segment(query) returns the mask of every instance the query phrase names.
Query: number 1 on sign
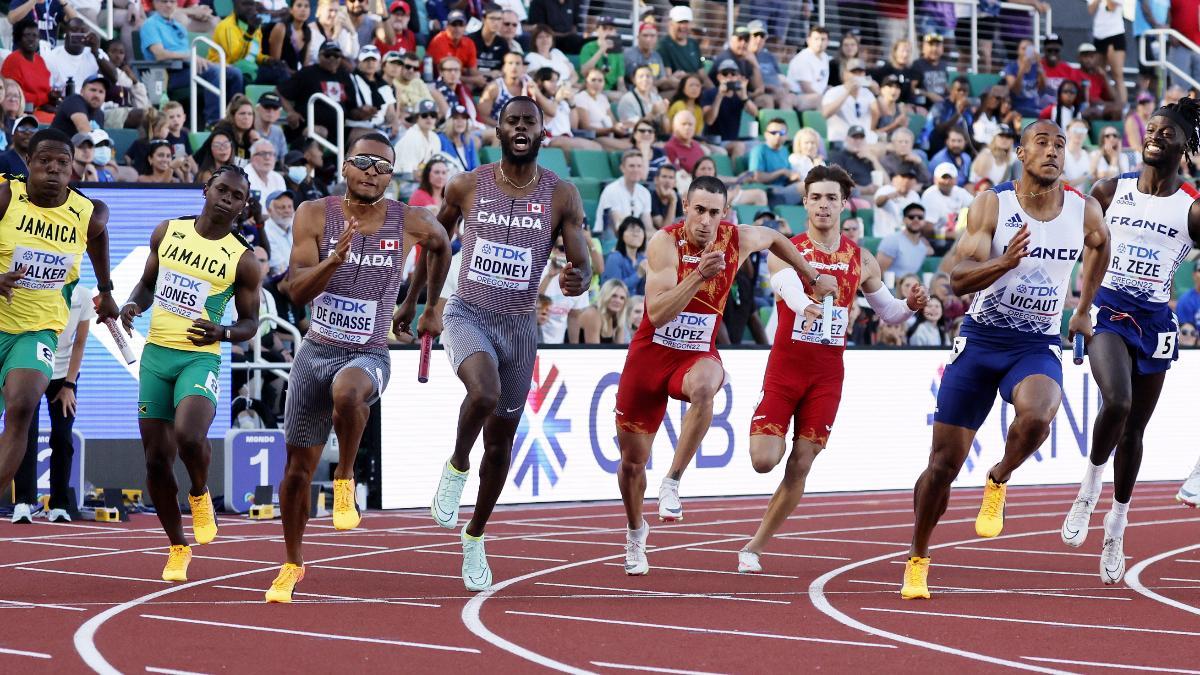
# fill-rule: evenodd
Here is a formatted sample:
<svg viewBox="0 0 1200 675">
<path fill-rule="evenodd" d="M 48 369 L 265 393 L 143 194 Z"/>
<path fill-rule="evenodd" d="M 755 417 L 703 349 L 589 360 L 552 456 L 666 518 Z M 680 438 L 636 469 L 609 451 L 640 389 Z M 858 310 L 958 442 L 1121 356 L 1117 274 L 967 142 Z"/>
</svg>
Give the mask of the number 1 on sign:
<svg viewBox="0 0 1200 675">
<path fill-rule="evenodd" d="M 249 462 L 251 466 L 259 466 L 259 480 L 258 485 L 269 485 L 269 449 L 264 447 L 260 449 L 258 453 L 251 457 Z"/>
</svg>

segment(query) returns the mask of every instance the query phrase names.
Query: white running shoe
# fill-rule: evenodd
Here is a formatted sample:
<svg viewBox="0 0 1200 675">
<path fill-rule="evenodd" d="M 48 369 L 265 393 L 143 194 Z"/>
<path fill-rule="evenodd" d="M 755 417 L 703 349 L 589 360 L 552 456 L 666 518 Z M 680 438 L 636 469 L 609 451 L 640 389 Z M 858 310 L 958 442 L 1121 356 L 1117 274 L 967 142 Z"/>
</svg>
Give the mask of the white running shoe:
<svg viewBox="0 0 1200 675">
<path fill-rule="evenodd" d="M 1179 489 L 1176 495 L 1176 500 L 1185 505 L 1193 508 L 1200 507 L 1200 461 L 1196 466 L 1188 477 Z"/>
<path fill-rule="evenodd" d="M 463 550 L 462 578 L 467 589 L 474 592 L 483 591 L 492 585 L 492 573 L 486 558 L 483 535 L 477 538 L 469 536 L 464 529 L 461 534 Z"/>
<path fill-rule="evenodd" d="M 762 567 L 760 561 L 760 554 L 744 549 L 738 551 L 738 573 L 758 573 L 762 572 Z"/>
<path fill-rule="evenodd" d="M 446 529 L 455 529 L 457 525 L 461 496 L 470 471 L 462 472 L 455 470 L 448 460 L 444 465 L 439 483 L 431 505 L 431 513 L 436 523 Z"/>
<path fill-rule="evenodd" d="M 1105 585 L 1112 585 L 1120 582 L 1125 572 L 1125 557 L 1123 551 L 1123 537 L 1109 537 L 1106 533 L 1100 558 L 1099 572 L 1102 580 Z M 1108 516 L 1105 516 L 1107 531 Z"/>
<path fill-rule="evenodd" d="M 51 509 L 48 514 L 47 517 L 50 522 L 71 522 L 72 520 L 70 515 L 66 509 Z"/>
<path fill-rule="evenodd" d="M 683 509 L 678 493 L 679 481 L 668 478 L 664 478 L 661 484 L 658 499 L 659 514 L 660 520 L 668 522 L 683 520 Z"/>
<path fill-rule="evenodd" d="M 633 530 L 627 529 L 626 553 L 624 567 L 626 575 L 633 576 L 639 576 L 648 574 L 649 568 L 646 550 L 646 544 L 648 537 L 648 524 L 643 520 L 640 530 Z"/>
<path fill-rule="evenodd" d="M 32 508 L 30 504 L 18 503 L 14 505 L 14 507 L 11 522 L 14 524 L 32 524 Z"/>
<path fill-rule="evenodd" d="M 1080 547 L 1086 540 L 1090 523 L 1090 517 L 1098 501 L 1096 498 L 1078 497 L 1074 502 L 1063 523 L 1061 530 L 1061 538 L 1063 543 L 1071 547 Z"/>
</svg>

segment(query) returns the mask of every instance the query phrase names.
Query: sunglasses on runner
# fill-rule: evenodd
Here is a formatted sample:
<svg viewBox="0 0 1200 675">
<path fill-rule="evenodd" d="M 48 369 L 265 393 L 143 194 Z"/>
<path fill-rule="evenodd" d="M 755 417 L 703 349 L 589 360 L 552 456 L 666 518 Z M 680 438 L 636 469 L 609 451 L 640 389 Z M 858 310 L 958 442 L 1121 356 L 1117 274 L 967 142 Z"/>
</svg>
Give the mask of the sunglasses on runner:
<svg viewBox="0 0 1200 675">
<path fill-rule="evenodd" d="M 378 174 L 383 175 L 392 175 L 394 167 L 391 162 L 385 159 L 371 155 L 355 155 L 357 156 L 347 157 L 345 161 L 352 164 L 357 169 L 364 171 L 373 166 Z"/>
</svg>

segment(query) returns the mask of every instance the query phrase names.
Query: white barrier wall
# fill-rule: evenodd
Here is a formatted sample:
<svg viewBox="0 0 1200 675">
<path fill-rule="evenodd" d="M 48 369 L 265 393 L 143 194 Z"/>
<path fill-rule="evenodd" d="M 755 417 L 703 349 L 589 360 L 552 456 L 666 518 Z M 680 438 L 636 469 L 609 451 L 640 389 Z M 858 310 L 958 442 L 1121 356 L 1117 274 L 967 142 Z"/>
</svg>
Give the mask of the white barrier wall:
<svg viewBox="0 0 1200 675">
<path fill-rule="evenodd" d="M 615 473 L 618 461 L 613 410 L 617 385 L 627 352 L 614 349 L 548 349 L 540 352 L 527 407 L 515 443 L 509 481 L 500 503 L 619 499 Z M 927 462 L 936 392 L 947 352 L 923 350 L 854 350 L 846 352 L 846 377 L 842 404 L 828 447 L 817 460 L 807 483 L 809 492 L 910 489 Z M 382 503 L 384 508 L 427 507 L 455 440 L 457 417 L 464 390 L 442 351 L 434 351 L 429 384 L 416 384 L 417 350 L 393 351 L 392 379 L 382 403 Z M 783 466 L 764 476 L 753 471 L 747 453 L 750 418 L 758 401 L 767 350 L 728 350 L 722 355 L 730 380 L 715 401 L 713 425 L 681 484 L 682 496 L 770 494 L 778 484 Z M 1195 383 L 1200 380 L 1200 355 L 1186 351 L 1169 374 L 1157 412 L 1148 429 L 1140 478 L 1147 480 L 1183 480 L 1196 461 Z M 1068 355 L 1064 364 L 1064 400 L 1049 440 L 1012 478 L 1013 484 L 1070 483 L 1080 481 L 1099 400 L 1087 366 L 1073 366 Z M 982 486 L 986 469 L 1000 458 L 1012 408 L 998 401 L 980 432 L 956 485 Z M 655 443 L 648 479 L 648 493 L 651 498 L 669 464 L 685 405 L 673 400 Z M 464 492 L 464 504 L 473 503 L 478 485 L 475 470 Z M 473 468 L 478 464 L 483 448 L 478 443 L 472 453 Z"/>
</svg>

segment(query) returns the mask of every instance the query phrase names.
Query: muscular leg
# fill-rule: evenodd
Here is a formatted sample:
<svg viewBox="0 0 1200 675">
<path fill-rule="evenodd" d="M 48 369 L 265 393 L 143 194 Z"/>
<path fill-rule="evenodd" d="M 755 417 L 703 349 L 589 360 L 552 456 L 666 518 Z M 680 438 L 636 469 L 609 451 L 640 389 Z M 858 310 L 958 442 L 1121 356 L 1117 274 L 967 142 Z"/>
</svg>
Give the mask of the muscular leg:
<svg viewBox="0 0 1200 675">
<path fill-rule="evenodd" d="M 24 368 L 15 368 L 7 373 L 2 389 L 4 422 L 3 430 L 0 434 L 0 485 L 8 485 L 12 480 L 26 452 L 29 426 L 33 423 L 42 396 L 48 386 L 49 380 L 43 373 L 37 370 Z"/>
<path fill-rule="evenodd" d="M 1124 341 L 1118 334 L 1105 332 L 1095 335 L 1088 346 L 1090 367 L 1102 397 L 1102 404 L 1094 424 L 1090 461 L 1093 466 L 1101 467 L 1106 464 L 1123 433 L 1132 404 L 1132 359 Z"/>
<path fill-rule="evenodd" d="M 464 472 L 470 468 L 470 452 L 485 423 L 495 410 L 500 393 L 500 383 L 498 365 L 487 352 L 478 352 L 466 358 L 458 368 L 458 376 L 465 386 L 467 393 L 460 409 L 458 429 L 454 451 L 451 461 L 452 466 L 459 471 Z"/>
<path fill-rule="evenodd" d="M 1008 482 L 1012 472 L 1037 450 L 1049 435 L 1050 425 L 1056 414 L 1061 400 L 1061 389 L 1058 383 L 1044 375 L 1031 375 L 1018 383 L 1013 392 L 1013 405 L 1016 413 L 1007 435 L 1004 455 L 1000 461 L 989 470 L 988 476 L 997 483 Z"/>
<path fill-rule="evenodd" d="M 1133 398 L 1136 402 L 1131 409 L 1124 427 L 1124 431 L 1117 447 L 1114 470 L 1114 502 L 1129 503 L 1140 467 L 1142 456 L 1144 431 L 1155 409 L 1166 376 L 1166 372 L 1149 375 L 1136 376 L 1133 381 Z"/>
<path fill-rule="evenodd" d="M 713 398 L 722 385 L 724 377 L 724 369 L 720 362 L 710 358 L 703 358 L 696 362 L 684 377 L 682 384 L 682 392 L 689 402 L 689 407 L 683 418 L 678 443 L 668 477 L 674 480 L 679 480 L 686 467 L 690 464 L 711 424 L 713 413 Z"/>
<path fill-rule="evenodd" d="M 339 460 L 334 475 L 335 479 L 350 480 L 354 479 L 354 466 L 365 427 L 370 414 L 370 407 L 367 403 L 375 394 L 375 384 L 368 374 L 359 367 L 351 367 L 340 371 L 334 378 L 331 389 L 333 401 L 333 425 L 339 444 Z"/>
<path fill-rule="evenodd" d="M 324 445 L 316 445 L 309 447 L 294 446 L 289 444 L 287 448 L 287 460 L 284 476 L 279 487 L 280 503 L 287 559 L 286 562 L 303 566 L 302 546 L 302 537 L 309 518 L 310 504 L 310 488 Z"/>
<path fill-rule="evenodd" d="M 818 453 L 823 449 L 821 445 L 802 438 L 797 438 L 787 462 L 783 479 L 780 485 L 772 496 L 762 521 L 756 533 L 745 549 L 761 554 L 766 545 L 794 510 L 804 493 L 806 478 Z M 760 467 L 756 464 L 756 470 Z"/>
<path fill-rule="evenodd" d="M 929 542 L 933 530 L 947 508 L 952 483 L 965 461 L 976 432 L 972 429 L 935 422 L 933 429 L 932 446 L 928 466 L 918 479 L 914 491 L 914 503 L 915 521 L 910 556 L 928 557 Z"/>
<path fill-rule="evenodd" d="M 750 436 L 750 457 L 755 471 L 759 473 L 768 473 L 775 468 L 783 458 L 786 451 L 786 441 L 784 437 L 759 434 Z"/>
<path fill-rule="evenodd" d="M 162 419 L 144 418 L 139 420 L 139 425 L 145 457 L 147 473 L 146 483 L 159 520 L 172 546 L 188 544 L 181 521 L 180 509 L 178 502 L 178 489 L 173 471 L 174 462 L 177 452 L 175 441 L 176 436 L 172 423 Z"/>
<path fill-rule="evenodd" d="M 630 529 L 639 529 L 643 522 L 643 505 L 646 486 L 646 465 L 650 457 L 655 434 L 639 434 L 618 429 L 617 438 L 621 456 L 618 472 L 618 482 Z"/>
<path fill-rule="evenodd" d="M 174 427 L 175 447 L 188 473 L 191 483 L 189 494 L 194 497 L 202 496 L 207 488 L 208 471 L 211 459 L 211 447 L 207 437 L 207 433 L 215 415 L 215 407 L 210 400 L 201 396 L 188 396 L 183 399 L 176 411 Z"/>
<path fill-rule="evenodd" d="M 511 459 L 514 437 L 521 418 L 503 418 L 491 414 L 483 425 L 484 454 L 480 467 L 479 476 L 480 482 L 478 495 L 472 518 L 465 529 L 467 534 L 474 537 L 481 536 L 506 482 Z"/>
</svg>

